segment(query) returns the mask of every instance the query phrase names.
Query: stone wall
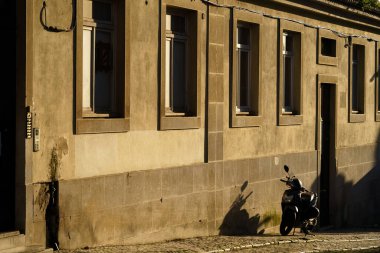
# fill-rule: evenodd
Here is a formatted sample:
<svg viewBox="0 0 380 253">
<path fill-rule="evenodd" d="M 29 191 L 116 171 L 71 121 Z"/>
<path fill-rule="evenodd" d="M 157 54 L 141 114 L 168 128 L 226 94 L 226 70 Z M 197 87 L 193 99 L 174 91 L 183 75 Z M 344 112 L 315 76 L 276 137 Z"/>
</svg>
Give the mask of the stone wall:
<svg viewBox="0 0 380 253">
<path fill-rule="evenodd" d="M 217 163 L 202 164 L 163 169 L 141 171 L 74 180 L 62 180 L 59 184 L 60 218 L 59 241 L 61 248 L 76 248 L 91 245 L 98 245 L 114 243 L 142 243 L 170 239 L 220 234 L 228 235 L 235 234 L 256 234 L 268 231 L 276 231 L 281 217 L 280 201 L 285 185 L 279 181 L 280 177 L 284 176 L 283 165 L 288 164 L 292 170 L 304 183 L 306 187 L 315 189 L 316 167 L 316 152 L 306 152 L 280 155 L 275 157 L 263 157 L 255 159 L 236 160 Z"/>
<path fill-rule="evenodd" d="M 380 220 L 379 216 L 380 212 L 380 168 L 379 163 L 380 159 L 379 152 L 379 144 L 375 145 L 369 145 L 341 148 L 337 150 L 337 175 L 335 179 L 336 205 L 335 215 L 333 220 L 337 226 L 371 226 L 380 224 Z"/>
</svg>

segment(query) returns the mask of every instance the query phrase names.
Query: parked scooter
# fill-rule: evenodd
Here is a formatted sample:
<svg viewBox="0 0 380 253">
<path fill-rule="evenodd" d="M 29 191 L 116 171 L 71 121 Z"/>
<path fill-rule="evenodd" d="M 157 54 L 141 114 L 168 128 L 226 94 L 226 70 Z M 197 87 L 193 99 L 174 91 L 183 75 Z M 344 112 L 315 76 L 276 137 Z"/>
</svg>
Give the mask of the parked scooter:
<svg viewBox="0 0 380 253">
<path fill-rule="evenodd" d="M 286 183 L 286 184 L 290 189 L 285 190 L 283 194 L 281 203 L 282 211 L 282 218 L 280 226 L 280 231 L 281 235 L 288 235 L 293 228 L 299 227 L 304 234 L 310 234 L 310 232 L 317 224 L 317 219 L 319 215 L 319 209 L 316 207 L 318 198 L 317 194 L 313 192 L 307 190 L 302 186 L 302 182 L 295 176 L 289 174 L 289 167 L 286 165 L 283 167 L 287 174 L 286 179 L 281 179 L 281 181 Z"/>
</svg>

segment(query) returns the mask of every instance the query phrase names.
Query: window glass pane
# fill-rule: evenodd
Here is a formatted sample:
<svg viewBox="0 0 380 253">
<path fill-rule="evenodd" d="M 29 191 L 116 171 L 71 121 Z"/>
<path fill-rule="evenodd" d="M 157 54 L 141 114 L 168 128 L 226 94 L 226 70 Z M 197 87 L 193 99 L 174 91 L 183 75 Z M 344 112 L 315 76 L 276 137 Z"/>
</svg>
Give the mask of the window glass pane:
<svg viewBox="0 0 380 253">
<path fill-rule="evenodd" d="M 290 108 L 291 110 L 292 105 L 292 101 L 293 83 L 292 85 L 293 79 L 293 58 L 288 56 L 285 56 L 284 59 L 284 107 L 286 108 Z"/>
<path fill-rule="evenodd" d="M 100 113 L 105 112 L 109 112 L 111 108 L 111 95 L 113 92 L 113 66 L 112 62 L 113 56 L 113 52 L 111 42 L 112 42 L 111 33 L 103 31 L 96 31 L 95 58 L 95 88 L 94 93 L 95 107 L 95 111 Z"/>
<path fill-rule="evenodd" d="M 378 51 L 378 62 L 377 60 L 378 64 L 377 73 L 378 81 L 377 79 L 378 83 L 378 109 L 376 110 L 380 111 L 380 48 Z"/>
<path fill-rule="evenodd" d="M 176 15 L 171 15 L 170 21 L 171 23 L 171 31 L 180 33 L 184 33 L 186 32 L 186 28 L 185 17 Z"/>
<path fill-rule="evenodd" d="M 105 72 L 109 72 L 112 71 L 113 67 L 113 60 L 112 41 L 111 32 L 101 31 L 97 30 L 96 33 L 96 53 L 96 72 L 101 71 Z"/>
<path fill-rule="evenodd" d="M 352 81 L 351 88 L 351 110 L 354 112 L 364 113 L 364 64 L 365 66 L 364 58 L 365 50 L 364 46 L 360 45 L 355 45 L 354 43 L 352 50 L 352 70 L 351 77 Z"/>
<path fill-rule="evenodd" d="M 336 57 L 336 40 L 325 38 L 321 38 L 321 54 L 325 56 Z"/>
<path fill-rule="evenodd" d="M 248 107 L 249 105 L 249 54 L 248 52 L 239 50 L 239 65 L 240 69 L 238 72 L 239 77 L 238 88 L 237 96 L 239 96 L 237 100 L 237 106 L 240 107 Z"/>
<path fill-rule="evenodd" d="M 96 84 L 95 89 L 95 112 L 98 113 L 105 113 L 110 112 L 111 107 L 110 100 L 110 93 L 111 93 L 110 89 L 111 77 L 109 74 L 103 72 L 99 72 L 95 74 L 95 80 Z"/>
<path fill-rule="evenodd" d="M 111 3 L 107 3 L 94 1 L 92 6 L 93 10 L 92 9 L 93 15 L 93 19 L 105 21 L 111 21 L 112 14 L 111 9 Z"/>
<path fill-rule="evenodd" d="M 250 32 L 249 28 L 243 27 L 238 27 L 238 44 L 249 45 L 250 43 Z"/>
<path fill-rule="evenodd" d="M 353 62 L 352 67 L 352 85 L 351 89 L 352 95 L 352 111 L 358 111 L 359 107 L 358 109 L 358 66 L 356 62 Z"/>
<path fill-rule="evenodd" d="M 170 88 L 171 74 L 170 76 L 171 70 L 171 41 L 172 40 L 168 39 L 166 41 L 166 49 L 165 68 L 165 106 L 166 108 L 170 108 L 170 99 L 171 95 L 170 92 Z"/>
<path fill-rule="evenodd" d="M 174 41 L 173 50 L 173 80 L 172 95 L 173 99 L 172 102 L 173 108 L 173 112 L 185 112 L 185 95 L 186 89 L 185 91 L 186 84 L 185 86 L 186 64 L 186 46 L 185 42 L 181 41 Z"/>
<path fill-rule="evenodd" d="M 352 56 L 353 61 L 357 62 L 358 60 L 358 49 L 359 49 L 357 45 L 353 45 L 353 58 Z"/>
<path fill-rule="evenodd" d="M 288 52 L 293 52 L 293 36 L 289 35 L 286 35 L 286 41 L 285 50 Z"/>
<path fill-rule="evenodd" d="M 240 80 L 241 76 L 240 65 L 241 60 L 240 59 L 241 54 L 240 53 L 241 50 L 239 49 L 237 49 L 237 60 L 236 69 L 237 73 L 236 92 L 236 106 L 239 110 L 240 106 Z"/>
<path fill-rule="evenodd" d="M 84 29 L 83 32 L 83 80 L 82 89 L 83 87 L 82 94 L 83 92 L 82 105 L 83 109 L 88 110 L 92 109 L 91 108 L 91 77 L 92 73 L 91 68 L 91 64 L 92 58 L 91 60 L 92 44 L 92 31 L 90 30 Z"/>
</svg>

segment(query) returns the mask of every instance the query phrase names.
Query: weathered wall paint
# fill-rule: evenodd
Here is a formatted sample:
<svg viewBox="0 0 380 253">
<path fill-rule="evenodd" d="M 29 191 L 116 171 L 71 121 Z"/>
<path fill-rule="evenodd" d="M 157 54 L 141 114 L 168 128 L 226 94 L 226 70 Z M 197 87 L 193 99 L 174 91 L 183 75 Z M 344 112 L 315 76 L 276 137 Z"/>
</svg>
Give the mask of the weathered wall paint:
<svg viewBox="0 0 380 253">
<path fill-rule="evenodd" d="M 217 234 L 225 216 L 242 183 L 247 179 L 254 192 L 255 201 L 249 203 L 247 208 L 255 208 L 254 214 L 274 218 L 273 225 L 279 212 L 279 200 L 284 187 L 277 182 L 282 173 L 282 164 L 289 164 L 307 185 L 316 190 L 318 165 L 317 146 L 317 74 L 338 75 L 337 92 L 337 175 L 341 175 L 354 184 L 369 174 L 378 161 L 378 153 L 365 160 L 366 166 L 353 174 L 343 167 L 354 167 L 363 162 L 350 161 L 351 154 L 340 152 L 346 148 L 357 147 L 357 152 L 365 154 L 367 145 L 378 146 L 379 123 L 375 121 L 375 81 L 373 77 L 375 72 L 375 44 L 369 41 L 366 48 L 366 120 L 362 123 L 348 123 L 348 49 L 344 47 L 344 39 L 337 37 L 339 57 L 337 66 L 317 65 L 317 29 L 304 27 L 303 74 L 303 125 L 277 126 L 278 52 L 278 20 L 267 17 L 263 18 L 262 107 L 263 124 L 259 127 L 229 128 L 230 60 L 230 9 L 210 7 L 211 15 L 202 19 L 202 34 L 207 34 L 207 17 L 210 22 L 210 36 L 217 39 L 219 45 L 206 44 L 206 36 L 202 36 L 201 128 L 193 130 L 157 131 L 158 114 L 159 60 L 159 1 L 130 1 L 132 24 L 130 54 L 131 69 L 130 84 L 130 131 L 125 133 L 87 134 L 74 135 L 75 111 L 75 32 L 54 33 L 44 30 L 39 19 L 43 0 L 33 1 L 33 45 L 32 96 L 27 98 L 31 101 L 34 118 L 33 126 L 41 129 L 41 150 L 32 154 L 26 165 L 27 174 L 32 176 L 27 183 L 27 199 L 35 199 L 34 192 L 38 194 L 39 182 L 49 181 L 49 171 L 53 149 L 57 154 L 59 163 L 57 175 L 63 186 L 59 188 L 62 199 L 60 209 L 63 219 L 60 235 L 62 246 L 71 248 L 105 243 L 146 241 L 146 234 L 157 240 L 200 235 Z M 365 18 L 343 12 L 347 16 L 340 16 L 340 12 L 332 13 L 322 9 L 313 9 L 312 2 L 305 5 L 284 1 L 256 1 L 254 5 L 249 1 L 225 0 L 225 4 L 232 4 L 317 25 L 329 27 L 345 33 L 361 34 L 380 39 L 380 31 L 371 24 L 364 26 Z M 103 194 L 92 199 L 92 180 L 104 185 L 97 188 L 101 193 L 106 190 L 108 177 L 112 177 L 110 185 L 118 181 L 123 188 L 128 173 L 163 173 L 167 176 L 161 178 L 158 192 L 152 191 L 143 198 L 129 203 L 124 196 L 110 202 Z M 221 177 L 214 176 L 211 189 L 195 190 L 195 181 L 187 182 L 189 192 L 180 192 L 183 184 L 173 178 L 178 178 L 179 168 L 186 167 L 194 172 L 208 166 L 220 168 L 223 172 Z M 72 0 L 48 1 L 47 24 L 67 28 L 71 21 Z M 218 184 L 230 180 L 228 164 L 238 160 L 238 167 L 244 167 L 244 159 L 257 159 L 261 162 L 254 171 L 254 177 L 243 176 L 233 184 L 223 183 L 223 187 L 218 188 Z M 31 212 L 32 208 L 28 204 L 26 213 L 28 243 L 44 242 L 45 223 Z M 211 150 L 206 144 L 205 119 L 210 123 L 217 122 L 218 136 L 223 140 L 214 146 L 221 162 L 204 164 L 205 156 Z M 217 78 L 218 90 L 216 112 L 206 111 L 206 83 L 211 84 L 213 78 Z M 339 225 L 350 224 L 357 213 L 347 211 L 348 206 L 337 206 Z M 173 194 L 172 205 L 161 207 L 160 198 L 164 196 L 165 180 L 179 191 Z M 121 228 L 109 216 L 124 215 L 125 227 L 139 227 L 126 232 L 126 236 L 107 233 Z M 152 223 L 142 227 L 138 224 L 130 224 L 136 217 L 127 213 L 143 210 Z M 173 202 L 190 200 L 197 193 L 196 199 L 201 201 L 198 209 L 179 209 Z M 169 223 L 171 216 L 180 213 L 186 222 Z M 91 233 L 96 230 L 98 234 L 91 234 L 81 243 L 79 235 L 84 231 Z M 189 5 L 202 5 L 202 1 L 181 0 Z M 354 194 L 368 193 L 368 187 L 364 187 Z M 135 185 L 130 190 L 137 193 L 141 186 Z M 215 205 L 218 201 L 223 202 L 222 208 Z M 307 158 L 300 158 L 302 153 L 308 153 Z M 87 214 L 89 208 L 94 208 L 94 213 Z M 90 194 L 82 193 L 90 186 Z M 83 203 L 91 203 L 88 207 L 82 208 Z M 358 196 L 355 201 L 365 204 Z M 267 202 L 268 190 L 272 199 Z M 263 174 L 268 176 L 256 182 Z M 337 195 L 338 203 L 344 198 Z M 350 213 L 348 217 L 342 218 L 345 213 Z M 341 165 L 342 160 L 347 161 L 346 165 Z M 87 223 L 81 223 L 84 216 Z M 370 178 L 377 179 L 376 173 Z M 353 192 L 350 187 L 346 194 Z M 206 46 L 210 51 L 207 57 Z"/>
</svg>

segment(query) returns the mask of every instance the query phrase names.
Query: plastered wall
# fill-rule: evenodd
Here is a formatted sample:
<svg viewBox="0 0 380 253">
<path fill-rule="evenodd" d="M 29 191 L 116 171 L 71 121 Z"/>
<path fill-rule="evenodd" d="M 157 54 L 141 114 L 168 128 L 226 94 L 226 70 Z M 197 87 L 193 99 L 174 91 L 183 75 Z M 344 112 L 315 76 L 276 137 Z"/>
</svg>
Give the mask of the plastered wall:
<svg viewBox="0 0 380 253">
<path fill-rule="evenodd" d="M 131 2 L 131 19 L 133 24 L 131 28 L 131 88 L 130 101 L 131 127 L 128 133 L 74 135 L 73 131 L 74 87 L 75 89 L 73 59 L 74 42 L 73 32 L 63 33 L 52 33 L 43 29 L 39 17 L 42 6 L 42 1 L 33 1 L 34 14 L 33 38 L 34 42 L 33 75 L 33 99 L 34 126 L 41 128 L 41 151 L 33 153 L 33 181 L 44 181 L 53 148 L 60 149 L 61 166 L 58 177 L 65 179 L 94 176 L 120 172 L 158 168 L 204 162 L 204 142 L 205 68 L 202 68 L 202 129 L 177 131 L 157 131 L 158 45 L 159 26 L 156 19 L 159 12 L 159 3 L 153 0 L 147 5 L 143 2 Z M 375 44 L 369 42 L 366 48 L 366 121 L 359 124 L 348 123 L 348 49 L 344 47 L 344 39 L 337 37 L 340 56 L 337 66 L 325 66 L 316 64 L 316 51 L 317 29 L 307 27 L 304 32 L 305 44 L 303 55 L 305 64 L 302 82 L 303 88 L 303 125 L 277 127 L 277 32 L 278 19 L 264 18 L 263 34 L 262 87 L 263 106 L 262 113 L 264 119 L 261 127 L 239 128 L 230 128 L 229 119 L 230 45 L 230 9 L 222 9 L 218 10 L 224 18 L 221 23 L 211 23 L 210 30 L 220 29 L 218 36 L 223 37 L 223 118 L 223 154 L 225 160 L 299 151 L 314 150 L 316 145 L 316 74 L 329 74 L 338 76 L 337 147 L 361 145 L 375 142 L 378 132 L 378 125 L 374 120 L 374 94 Z M 71 9 L 72 1 L 50 1 L 47 7 L 47 18 L 48 24 L 64 27 L 68 27 L 71 21 Z M 288 17 L 314 24 L 333 28 L 343 32 L 377 36 L 368 32 L 339 25 L 286 13 L 279 13 Z M 278 14 L 278 11 L 242 2 L 241 6 L 248 7 L 271 14 Z M 205 50 L 202 50 L 202 62 L 206 61 Z M 201 47 L 206 47 L 204 35 Z M 206 32 L 206 23 L 202 27 L 202 32 Z M 211 64 L 213 55 L 209 55 Z M 236 3 L 230 0 L 229 4 Z"/>
<path fill-rule="evenodd" d="M 41 151 L 33 153 L 33 182 L 46 181 L 54 147 L 59 155 L 60 168 L 58 174 L 59 179 L 81 178 L 123 172 L 177 166 L 188 164 L 201 163 L 204 159 L 204 122 L 201 129 L 181 131 L 157 131 L 158 61 L 159 24 L 157 19 L 159 14 L 158 1 L 150 1 L 147 6 L 144 1 L 130 1 L 132 23 L 130 27 L 132 36 L 130 48 L 131 75 L 130 80 L 130 116 L 131 120 L 130 131 L 126 133 L 94 134 L 75 135 L 73 126 L 75 119 L 73 113 L 75 109 L 74 98 L 75 85 L 74 32 L 60 33 L 49 32 L 43 29 L 39 17 L 43 1 L 34 1 L 34 28 L 33 32 L 34 44 L 34 58 L 33 101 L 34 127 L 41 128 Z M 71 9 L 72 1 L 52 1 L 47 4 L 47 24 L 61 27 L 69 26 L 71 19 Z M 202 68 L 203 77 L 201 84 L 202 104 L 201 112 L 203 116 L 204 105 L 205 68 Z M 205 51 L 204 49 L 200 60 L 205 61 Z M 206 25 L 205 20 L 201 31 L 205 33 Z M 201 46 L 205 48 L 205 36 Z"/>
</svg>

